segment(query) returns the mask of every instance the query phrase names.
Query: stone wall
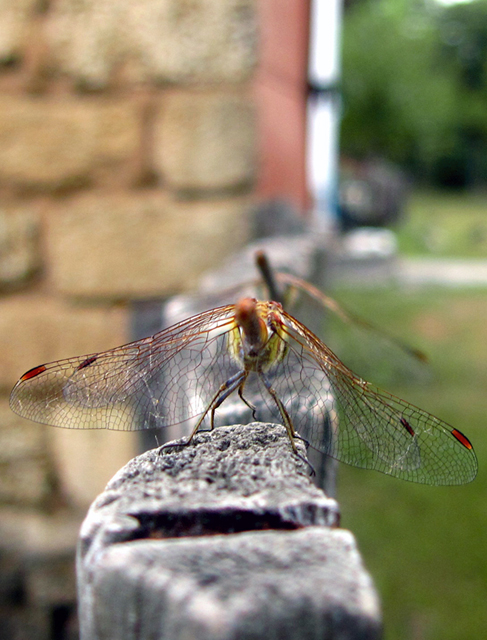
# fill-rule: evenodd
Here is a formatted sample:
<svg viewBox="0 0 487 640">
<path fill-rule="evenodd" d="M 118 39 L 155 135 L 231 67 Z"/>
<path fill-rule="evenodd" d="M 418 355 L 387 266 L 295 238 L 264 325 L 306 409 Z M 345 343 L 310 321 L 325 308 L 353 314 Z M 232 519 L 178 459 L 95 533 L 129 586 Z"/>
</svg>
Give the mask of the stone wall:
<svg viewBox="0 0 487 640">
<path fill-rule="evenodd" d="M 249 89 L 256 56 L 254 0 L 24 0 L 0 0 L 0 384 L 0 566 L 3 556 L 19 560 L 8 564 L 9 587 L 0 583 L 0 595 L 8 594 L 0 603 L 0 626 L 14 634 L 18 624 L 34 629 L 32 636 L 41 640 L 49 634 L 73 596 L 73 578 L 66 589 L 60 572 L 51 582 L 43 559 L 51 556 L 50 571 L 62 553 L 70 563 L 77 527 L 88 505 L 112 474 L 136 452 L 136 438 L 126 433 L 65 431 L 33 424 L 14 416 L 8 409 L 8 393 L 19 376 L 34 365 L 65 357 L 107 349 L 130 340 L 130 301 L 163 297 L 193 286 L 202 270 L 213 267 L 247 238 L 247 218 L 255 169 L 255 116 Z M 50 583 L 52 590 L 34 586 Z"/>
</svg>

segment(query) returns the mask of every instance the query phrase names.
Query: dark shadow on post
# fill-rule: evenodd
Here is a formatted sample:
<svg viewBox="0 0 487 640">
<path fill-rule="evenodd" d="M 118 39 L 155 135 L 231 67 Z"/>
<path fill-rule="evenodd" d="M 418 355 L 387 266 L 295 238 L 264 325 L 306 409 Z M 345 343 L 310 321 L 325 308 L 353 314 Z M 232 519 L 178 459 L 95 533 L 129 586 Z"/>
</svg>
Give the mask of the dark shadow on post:
<svg viewBox="0 0 487 640">
<path fill-rule="evenodd" d="M 352 534 L 338 528 L 338 505 L 310 482 L 308 465 L 293 454 L 283 426 L 257 423 L 222 428 L 197 434 L 190 446 L 150 450 L 131 461 L 117 474 L 93 504 L 82 527 L 78 552 L 78 578 L 81 640 L 132 640 L 161 639 L 235 640 L 323 638 L 379 638 L 381 627 L 378 600 L 370 578 L 363 567 Z M 300 454 L 305 455 L 304 443 L 297 441 Z"/>
</svg>

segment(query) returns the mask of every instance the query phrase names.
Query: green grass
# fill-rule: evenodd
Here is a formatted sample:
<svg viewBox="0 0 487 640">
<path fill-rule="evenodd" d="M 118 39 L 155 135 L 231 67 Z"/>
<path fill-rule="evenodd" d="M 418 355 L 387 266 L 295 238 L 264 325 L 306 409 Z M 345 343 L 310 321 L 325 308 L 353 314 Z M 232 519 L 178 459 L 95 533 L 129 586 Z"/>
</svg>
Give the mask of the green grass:
<svg viewBox="0 0 487 640">
<path fill-rule="evenodd" d="M 440 417 L 466 433 L 473 443 L 479 459 L 479 475 L 473 483 L 459 487 L 435 487 L 415 485 L 376 473 L 339 465 L 338 496 L 342 512 L 342 525 L 355 534 L 366 565 L 375 580 L 383 605 L 386 640 L 461 640 L 484 637 L 487 632 L 487 472 L 484 462 L 487 454 L 487 291 L 462 292 L 436 289 L 413 291 L 378 290 L 354 291 L 349 289 L 331 293 L 350 308 L 397 335 L 405 338 L 429 354 L 431 375 L 416 376 L 408 358 L 394 352 L 395 370 L 405 364 L 406 377 L 394 375 L 387 381 L 390 372 L 378 362 L 375 380 L 392 392 Z M 361 341 L 365 352 L 369 346 L 372 353 L 375 337 Z M 383 349 L 382 361 L 387 363 L 387 348 Z"/>
<path fill-rule="evenodd" d="M 487 195 L 479 193 L 467 194 L 452 192 L 416 192 L 411 195 L 407 205 L 404 218 L 397 230 L 401 253 L 408 255 L 425 255 L 473 258 L 487 258 Z"/>
</svg>

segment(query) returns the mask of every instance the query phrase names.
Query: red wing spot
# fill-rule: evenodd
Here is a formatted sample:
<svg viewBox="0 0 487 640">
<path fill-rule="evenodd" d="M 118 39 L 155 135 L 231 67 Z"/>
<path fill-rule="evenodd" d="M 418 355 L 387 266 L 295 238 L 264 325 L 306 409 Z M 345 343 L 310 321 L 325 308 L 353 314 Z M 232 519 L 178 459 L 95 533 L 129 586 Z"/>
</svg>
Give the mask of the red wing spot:
<svg viewBox="0 0 487 640">
<path fill-rule="evenodd" d="M 41 365 L 31 369 L 24 374 L 23 375 L 20 380 L 22 381 L 26 381 L 37 376 L 47 370 L 45 365 Z"/>
<path fill-rule="evenodd" d="M 459 430 L 455 429 L 454 428 L 451 432 L 454 437 L 466 448 L 470 450 L 474 449 L 472 445 L 466 436 L 462 434 Z"/>
<path fill-rule="evenodd" d="M 413 438 L 415 435 L 415 433 L 409 422 L 403 417 L 401 417 L 400 421 L 402 425 L 409 433 Z"/>
<path fill-rule="evenodd" d="M 77 368 L 76 370 L 78 371 L 87 367 L 97 360 L 97 357 L 99 356 L 91 356 L 83 361 Z"/>
</svg>

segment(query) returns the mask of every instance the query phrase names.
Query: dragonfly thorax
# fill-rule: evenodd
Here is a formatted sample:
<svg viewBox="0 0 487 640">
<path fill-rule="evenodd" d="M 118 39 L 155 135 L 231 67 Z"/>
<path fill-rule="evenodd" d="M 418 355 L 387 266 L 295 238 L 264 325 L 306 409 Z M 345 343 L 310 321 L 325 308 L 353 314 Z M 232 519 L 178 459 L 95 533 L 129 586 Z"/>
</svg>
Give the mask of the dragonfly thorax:
<svg viewBox="0 0 487 640">
<path fill-rule="evenodd" d="M 278 312 L 279 305 L 275 303 L 263 303 L 251 298 L 246 298 L 237 303 L 235 316 L 236 326 L 233 338 L 234 348 L 234 353 L 247 371 L 264 371 L 282 360 L 288 344 L 280 334 L 279 329 L 281 321 Z"/>
</svg>

